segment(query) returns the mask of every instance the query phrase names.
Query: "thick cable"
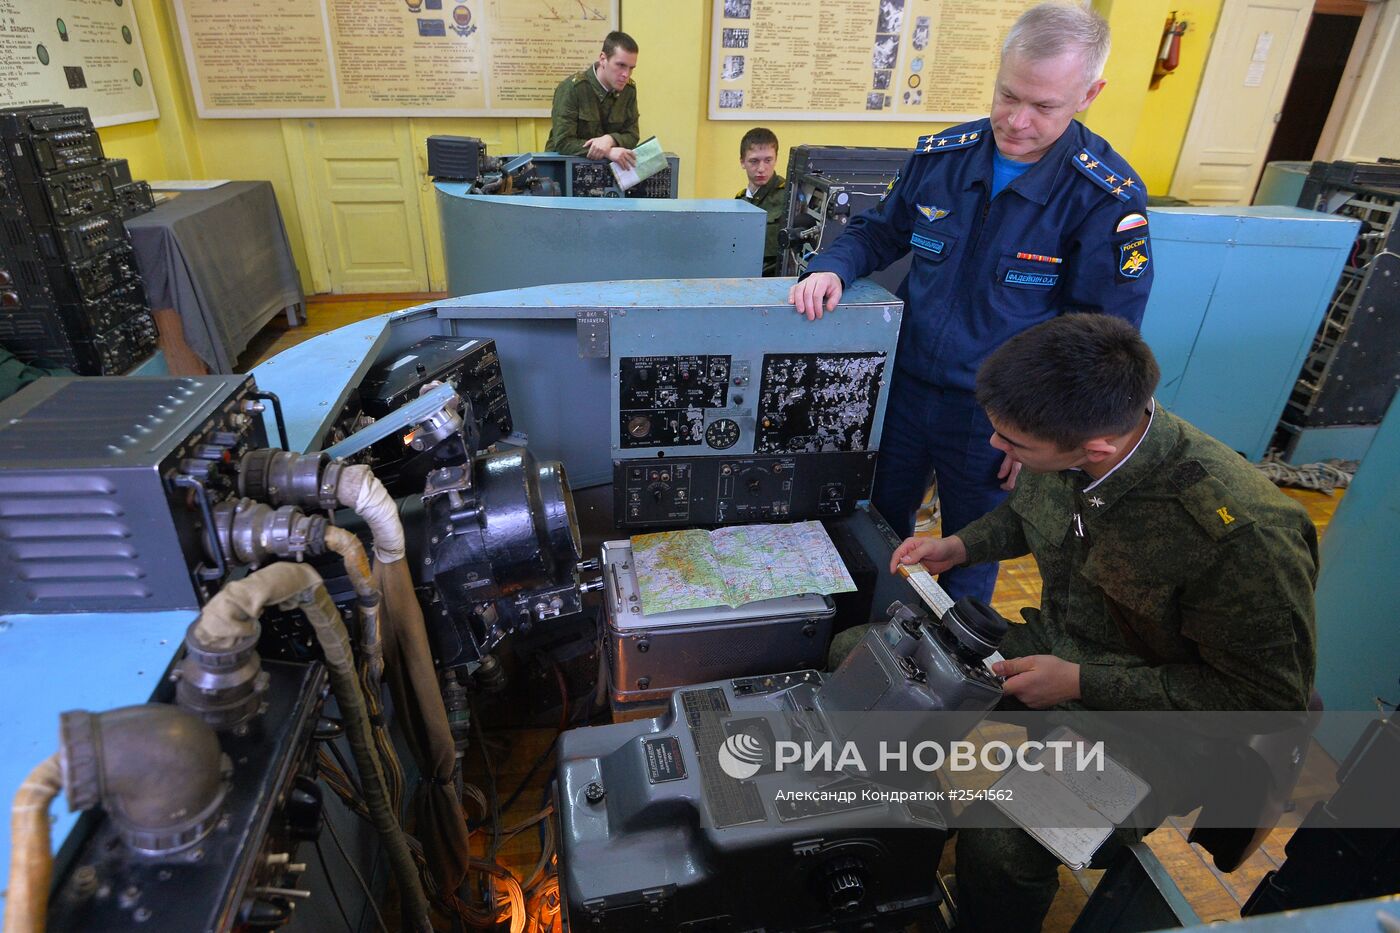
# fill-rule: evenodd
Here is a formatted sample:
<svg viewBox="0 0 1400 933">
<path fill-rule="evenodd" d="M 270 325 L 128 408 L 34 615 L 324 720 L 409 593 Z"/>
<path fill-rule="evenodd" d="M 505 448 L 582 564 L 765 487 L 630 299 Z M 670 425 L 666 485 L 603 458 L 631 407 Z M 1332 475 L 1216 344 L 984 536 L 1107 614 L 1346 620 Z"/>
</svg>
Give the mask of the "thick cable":
<svg viewBox="0 0 1400 933">
<path fill-rule="evenodd" d="M 11 852 L 8 888 L 4 918 L 4 929 L 13 933 L 44 933 L 46 922 L 46 912 L 53 867 L 51 849 L 49 808 L 63 787 L 59 755 L 55 753 L 44 760 L 30 772 L 16 792 L 11 809 Z"/>
</svg>

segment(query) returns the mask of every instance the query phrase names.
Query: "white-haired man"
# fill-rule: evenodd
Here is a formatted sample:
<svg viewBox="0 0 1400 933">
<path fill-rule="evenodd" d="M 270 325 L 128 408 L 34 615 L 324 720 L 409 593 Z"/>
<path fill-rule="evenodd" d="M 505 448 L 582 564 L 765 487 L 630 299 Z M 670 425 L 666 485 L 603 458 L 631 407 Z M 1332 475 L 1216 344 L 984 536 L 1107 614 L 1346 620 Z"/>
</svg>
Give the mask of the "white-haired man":
<svg viewBox="0 0 1400 933">
<path fill-rule="evenodd" d="M 995 509 L 1015 482 L 1017 465 L 987 443 L 993 428 L 974 397 L 974 378 L 981 361 L 1010 336 L 1064 312 L 1103 312 L 1140 324 L 1153 276 L 1141 177 L 1104 141 L 1073 119 L 1101 93 L 1110 37 L 1105 20 L 1083 6 L 1044 2 L 1022 14 L 1005 38 L 990 117 L 921 139 L 879 206 L 852 221 L 844 234 L 813 260 L 788 299 L 812 319 L 836 308 L 845 286 L 912 251 L 915 260 L 899 294 L 906 306 L 873 494 L 873 503 L 901 536 L 909 535 L 924 492 L 936 477 L 945 535 Z M 940 580 L 951 595 L 991 599 L 998 565 L 994 564 L 950 570 Z"/>
</svg>

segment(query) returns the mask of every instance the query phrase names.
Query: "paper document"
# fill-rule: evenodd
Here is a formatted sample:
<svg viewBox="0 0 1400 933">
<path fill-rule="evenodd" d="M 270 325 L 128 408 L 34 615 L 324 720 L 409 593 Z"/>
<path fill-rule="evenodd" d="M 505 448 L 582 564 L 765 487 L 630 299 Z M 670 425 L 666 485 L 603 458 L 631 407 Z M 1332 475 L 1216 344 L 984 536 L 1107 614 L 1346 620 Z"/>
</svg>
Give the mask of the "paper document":
<svg viewBox="0 0 1400 933">
<path fill-rule="evenodd" d="M 1146 797 L 1150 789 L 1148 784 L 1137 775 L 1105 754 L 1103 771 L 1092 769 L 1080 771 L 1075 768 L 1076 754 L 1073 750 L 1065 752 L 1063 770 L 1055 770 L 1053 755 L 1047 750 L 1038 757 L 1043 770 L 1029 771 L 1018 767 L 1008 772 L 993 785 L 993 790 L 1010 791 L 1008 799 L 993 799 L 994 804 L 1025 829 L 1071 869 L 1086 868 L 1097 850 Z M 1085 742 L 1084 738 L 1061 726 L 1046 737 L 1046 742 L 1063 740 Z"/>
<path fill-rule="evenodd" d="M 813 593 L 827 595 L 857 589 L 823 526 L 815 520 L 791 524 L 734 526 L 708 531 L 692 529 L 635 536 L 631 540 L 643 614 L 650 614 L 725 605 L 735 607 L 759 600 Z"/>
<path fill-rule="evenodd" d="M 615 163 L 610 163 L 612 171 L 620 188 L 624 191 L 628 190 L 667 167 L 667 159 L 657 139 L 653 136 L 642 142 L 632 150 L 637 161 L 633 168 L 623 168 Z"/>
<path fill-rule="evenodd" d="M 230 179 L 220 180 L 151 180 L 147 182 L 153 190 L 185 191 L 192 190 L 209 190 L 229 183 Z"/>
</svg>

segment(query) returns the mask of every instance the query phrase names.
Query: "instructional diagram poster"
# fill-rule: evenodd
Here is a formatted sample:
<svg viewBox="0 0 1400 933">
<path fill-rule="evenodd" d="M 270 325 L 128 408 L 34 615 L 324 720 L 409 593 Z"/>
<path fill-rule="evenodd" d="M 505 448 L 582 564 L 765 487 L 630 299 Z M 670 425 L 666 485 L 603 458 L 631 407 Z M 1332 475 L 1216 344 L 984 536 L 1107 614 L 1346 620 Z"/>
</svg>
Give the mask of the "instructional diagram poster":
<svg viewBox="0 0 1400 933">
<path fill-rule="evenodd" d="M 149 72 L 131 0 L 0 0 L 0 107 L 54 103 L 88 108 L 96 127 L 156 119 L 158 112 L 149 77 Z"/>
<path fill-rule="evenodd" d="M 986 116 L 990 107 L 1001 41 L 1016 18 L 1037 0 L 792 0 L 714 0 L 709 118 L 753 121 L 822 119 L 955 122 Z"/>
<path fill-rule="evenodd" d="M 563 78 L 595 61 L 606 33 L 618 27 L 618 0 L 225 0 L 176 0 L 176 8 L 199 116 L 207 118 L 247 118 L 337 116 L 549 116 L 554 88 Z"/>
</svg>

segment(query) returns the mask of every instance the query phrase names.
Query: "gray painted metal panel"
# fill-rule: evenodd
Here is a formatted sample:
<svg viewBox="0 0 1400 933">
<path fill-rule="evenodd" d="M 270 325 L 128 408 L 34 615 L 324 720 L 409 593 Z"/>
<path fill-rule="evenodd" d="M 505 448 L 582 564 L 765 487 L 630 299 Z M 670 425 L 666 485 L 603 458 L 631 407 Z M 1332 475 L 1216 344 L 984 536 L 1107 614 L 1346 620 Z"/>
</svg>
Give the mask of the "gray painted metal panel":
<svg viewBox="0 0 1400 933">
<path fill-rule="evenodd" d="M 610 280 L 760 276 L 767 216 L 764 210 L 739 200 L 671 200 L 468 195 L 461 183 L 436 183 L 450 295 L 454 296 L 545 284 Z"/>
</svg>

